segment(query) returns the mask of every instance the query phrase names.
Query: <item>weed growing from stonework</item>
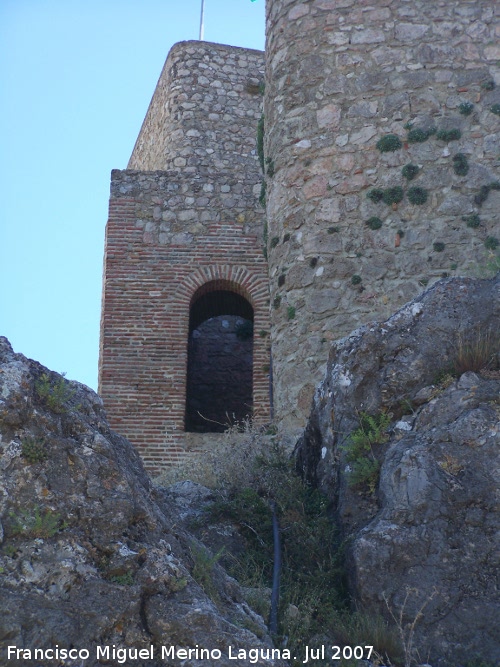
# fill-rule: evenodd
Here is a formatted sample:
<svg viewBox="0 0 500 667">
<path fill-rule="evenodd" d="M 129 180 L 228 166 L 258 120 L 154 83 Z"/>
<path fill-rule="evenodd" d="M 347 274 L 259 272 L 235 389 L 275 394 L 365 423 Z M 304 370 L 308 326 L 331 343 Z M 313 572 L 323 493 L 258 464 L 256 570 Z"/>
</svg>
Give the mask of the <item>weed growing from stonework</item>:
<svg viewBox="0 0 500 667">
<path fill-rule="evenodd" d="M 407 179 L 409 181 L 414 179 L 417 175 L 419 171 L 419 167 L 416 165 L 410 163 L 405 165 L 402 169 L 402 173 L 403 177 Z"/>
<path fill-rule="evenodd" d="M 491 79 L 487 80 L 486 80 L 481 83 L 481 88 L 486 91 L 492 91 L 495 87 L 495 81 Z"/>
<path fill-rule="evenodd" d="M 368 198 L 375 203 L 382 201 L 384 195 L 384 191 L 382 189 L 378 188 L 374 188 L 368 192 L 367 197 Z"/>
<path fill-rule="evenodd" d="M 15 536 L 20 536 L 28 538 L 39 538 L 46 539 L 51 537 L 68 525 L 62 521 L 61 515 L 49 509 L 43 512 L 39 506 L 34 506 L 33 508 L 21 510 L 19 514 L 10 513 L 10 533 Z"/>
<path fill-rule="evenodd" d="M 110 577 L 109 581 L 116 583 L 120 585 L 129 586 L 133 585 L 134 581 L 133 575 L 130 571 L 126 573 L 121 575 L 115 575 Z"/>
<path fill-rule="evenodd" d="M 446 142 L 457 140 L 461 138 L 461 130 L 457 128 L 453 128 L 448 130 L 444 129 L 439 130 L 436 134 L 436 139 Z"/>
<path fill-rule="evenodd" d="M 203 589 L 208 596 L 216 603 L 219 601 L 219 595 L 214 580 L 214 575 L 213 571 L 216 564 L 220 559 L 224 551 L 224 546 L 213 556 L 205 547 L 194 542 L 190 546 L 191 555 L 193 560 L 192 577 Z"/>
<path fill-rule="evenodd" d="M 59 376 L 56 380 L 52 380 L 47 373 L 43 373 L 35 384 L 35 389 L 39 397 L 51 411 L 58 413 L 62 413 L 66 412 L 68 408 L 67 403 L 73 397 L 74 393 L 67 381 L 63 377 Z"/>
<path fill-rule="evenodd" d="M 365 223 L 370 229 L 375 230 L 376 230 L 382 227 L 382 220 L 379 218 L 374 216 L 374 217 L 369 218 Z"/>
<path fill-rule="evenodd" d="M 390 416 L 382 412 L 376 415 L 371 415 L 362 411 L 359 415 L 359 427 L 351 433 L 342 448 L 345 452 L 346 458 L 350 469 L 348 479 L 348 484 L 354 487 L 358 486 L 366 488 L 370 493 L 374 494 L 378 482 L 380 465 L 374 451 L 374 446 L 382 444 L 388 440 L 387 428 L 390 422 Z"/>
<path fill-rule="evenodd" d="M 467 174 L 470 168 L 468 162 L 467 157 L 462 153 L 457 153 L 453 158 L 453 166 L 454 172 L 458 175 L 462 176 Z"/>
<path fill-rule="evenodd" d="M 466 223 L 467 227 L 474 228 L 478 228 L 480 225 L 480 218 L 477 214 L 473 214 L 469 216 L 462 216 L 462 221 L 463 219 Z"/>
<path fill-rule="evenodd" d="M 500 244 L 499 240 L 494 237 L 490 236 L 485 239 L 484 244 L 487 249 L 492 250 L 496 250 Z"/>
<path fill-rule="evenodd" d="M 409 189 L 407 193 L 407 197 L 411 204 L 416 205 L 421 205 L 425 204 L 428 198 L 428 194 L 427 190 L 421 187 L 416 186 Z"/>
<path fill-rule="evenodd" d="M 408 133 L 407 138 L 408 143 L 422 143 L 428 140 L 430 136 L 436 133 L 436 128 L 433 127 L 428 129 L 418 128 L 410 129 Z"/>
<path fill-rule="evenodd" d="M 30 464 L 40 463 L 46 460 L 49 456 L 46 441 L 42 438 L 37 438 L 29 436 L 23 439 L 21 443 L 21 453 L 24 459 Z"/>
<path fill-rule="evenodd" d="M 402 148 L 402 143 L 400 139 L 397 135 L 393 134 L 388 134 L 383 137 L 377 142 L 376 147 L 380 152 L 393 152 Z"/>
<path fill-rule="evenodd" d="M 296 310 L 295 307 L 291 306 L 290 305 L 287 309 L 287 319 L 290 320 L 294 319 L 296 314 Z"/>
<path fill-rule="evenodd" d="M 468 102 L 462 102 L 459 106 L 459 113 L 465 116 L 467 116 L 471 114 L 473 110 L 474 106 L 472 103 Z"/>
<path fill-rule="evenodd" d="M 387 189 L 383 191 L 383 200 L 385 204 L 389 205 L 396 204 L 402 201 L 404 194 L 403 188 L 400 186 L 394 186 Z"/>
</svg>

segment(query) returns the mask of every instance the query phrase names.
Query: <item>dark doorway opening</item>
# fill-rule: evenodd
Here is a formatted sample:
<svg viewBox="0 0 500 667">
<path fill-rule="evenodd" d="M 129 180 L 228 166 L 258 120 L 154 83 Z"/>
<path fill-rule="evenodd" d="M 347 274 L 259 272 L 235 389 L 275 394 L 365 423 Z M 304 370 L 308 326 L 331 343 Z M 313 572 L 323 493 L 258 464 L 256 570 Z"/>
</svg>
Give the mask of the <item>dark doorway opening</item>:
<svg viewBox="0 0 500 667">
<path fill-rule="evenodd" d="M 230 425 L 240 422 L 252 414 L 253 325 L 253 307 L 243 296 L 229 290 L 219 289 L 203 293 L 193 300 L 190 311 L 185 428 L 186 432 L 224 432 Z"/>
</svg>

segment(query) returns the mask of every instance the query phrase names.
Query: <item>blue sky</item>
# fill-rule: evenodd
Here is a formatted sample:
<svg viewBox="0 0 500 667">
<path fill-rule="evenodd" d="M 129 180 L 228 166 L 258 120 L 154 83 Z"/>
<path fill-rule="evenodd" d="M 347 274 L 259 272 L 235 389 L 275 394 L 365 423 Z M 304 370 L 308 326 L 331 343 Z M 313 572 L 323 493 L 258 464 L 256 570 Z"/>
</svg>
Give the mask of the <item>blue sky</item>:
<svg viewBox="0 0 500 667">
<path fill-rule="evenodd" d="M 111 168 L 125 169 L 169 48 L 178 41 L 198 38 L 201 0 L 0 0 L 0 190 L 0 334 L 8 337 L 15 350 L 96 389 L 103 248 Z M 264 0 L 205 0 L 205 40 L 259 49 L 264 49 Z"/>
</svg>

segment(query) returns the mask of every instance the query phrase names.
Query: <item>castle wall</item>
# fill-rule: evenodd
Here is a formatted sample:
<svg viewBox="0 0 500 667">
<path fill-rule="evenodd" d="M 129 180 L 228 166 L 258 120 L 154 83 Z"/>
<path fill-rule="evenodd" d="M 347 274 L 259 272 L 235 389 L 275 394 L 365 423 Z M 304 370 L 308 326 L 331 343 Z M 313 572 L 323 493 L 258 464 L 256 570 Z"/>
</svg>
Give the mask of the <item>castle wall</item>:
<svg viewBox="0 0 500 667">
<path fill-rule="evenodd" d="M 265 118 L 265 151 L 272 168 L 267 178 L 267 205 L 275 404 L 278 416 L 293 430 L 303 426 L 315 386 L 321 376 L 331 342 L 364 323 L 385 317 L 443 275 L 466 274 L 484 264 L 500 239 L 499 147 L 500 139 L 500 75 L 500 5 L 490 0 L 427 1 L 421 0 L 267 0 L 267 22 Z M 390 133 L 400 138 L 401 147 L 385 153 L 376 147 L 379 140 Z M 407 164 L 418 166 L 418 174 L 410 181 L 401 172 Z M 376 189 L 383 191 L 385 203 L 366 196 Z M 415 195 L 417 203 L 410 202 L 410 188 L 421 188 Z M 403 188 L 403 201 L 395 202 L 399 194 L 390 187 Z"/>
<path fill-rule="evenodd" d="M 171 170 L 203 179 L 203 196 L 211 198 L 205 202 L 215 209 L 220 219 L 234 219 L 236 214 L 245 213 L 245 226 L 253 225 L 253 232 L 261 231 L 263 215 L 257 200 L 260 189 L 261 174 L 256 155 L 256 127 L 262 111 L 264 68 L 264 54 L 259 51 L 197 41 L 188 41 L 175 44 L 168 55 L 128 165 L 128 169 L 147 171 Z"/>
<path fill-rule="evenodd" d="M 256 418 L 269 419 L 269 299 L 267 266 L 263 253 L 263 211 L 258 202 L 261 175 L 256 154 L 256 128 L 262 104 L 258 81 L 262 67 L 262 53 L 200 42 L 176 44 L 168 58 L 131 159 L 129 170 L 112 172 L 111 194 L 106 235 L 99 375 L 99 387 L 111 425 L 137 446 L 151 473 L 186 456 L 193 449 L 209 444 L 217 435 L 185 433 L 186 376 L 190 306 L 198 289 L 233 291 L 251 302 L 254 313 L 253 376 L 253 410 Z"/>
</svg>

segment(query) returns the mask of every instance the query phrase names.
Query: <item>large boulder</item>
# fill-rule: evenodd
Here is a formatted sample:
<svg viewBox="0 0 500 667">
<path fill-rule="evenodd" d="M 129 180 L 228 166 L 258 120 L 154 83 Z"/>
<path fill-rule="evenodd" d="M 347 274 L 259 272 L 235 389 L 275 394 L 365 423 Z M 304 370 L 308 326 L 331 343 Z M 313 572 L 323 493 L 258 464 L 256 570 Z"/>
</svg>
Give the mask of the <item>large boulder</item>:
<svg viewBox="0 0 500 667">
<path fill-rule="evenodd" d="M 264 621 L 249 608 L 236 581 L 227 576 L 201 542 L 181 528 L 180 506 L 168 494 L 154 489 L 133 446 L 108 428 L 100 397 L 85 386 L 67 380 L 18 354 L 14 354 L 6 338 L 0 338 L 0 600 L 0 665 L 35 664 L 28 653 L 8 653 L 8 646 L 29 651 L 37 649 L 89 650 L 89 658 L 75 654 L 36 661 L 39 665 L 124 664 L 124 655 L 137 667 L 176 664 L 247 665 L 249 650 L 258 664 L 282 664 L 280 660 L 264 660 L 271 643 Z M 187 660 L 182 651 L 191 647 L 212 651 L 209 658 L 193 652 Z M 150 650 L 152 645 L 154 657 L 134 658 L 134 649 Z M 168 657 L 162 661 L 162 647 L 166 647 Z M 181 651 L 173 658 L 170 646 Z"/>
<path fill-rule="evenodd" d="M 467 355 L 467 346 L 473 349 L 493 343 L 493 351 L 499 354 L 500 328 L 500 276 L 491 280 L 456 279 L 441 281 L 383 323 L 370 323 L 332 346 L 326 379 L 316 391 L 311 418 L 297 451 L 299 466 L 310 481 L 321 486 L 332 500 L 336 518 L 350 546 L 348 560 L 352 592 L 362 610 L 382 614 L 401 629 L 408 652 L 432 664 L 453 667 L 475 660 L 498 665 L 500 650 L 497 622 L 500 612 L 497 581 L 499 518 L 497 513 L 500 431 L 500 374 L 496 371 L 455 373 L 458 359 Z M 370 485 L 353 484 L 352 433 L 371 415 L 378 424 L 383 413 L 391 423 L 387 433 L 366 457 L 380 464 L 379 482 L 373 474 Z"/>
</svg>

